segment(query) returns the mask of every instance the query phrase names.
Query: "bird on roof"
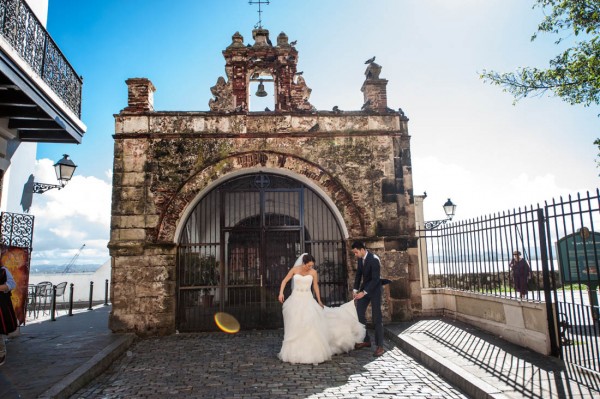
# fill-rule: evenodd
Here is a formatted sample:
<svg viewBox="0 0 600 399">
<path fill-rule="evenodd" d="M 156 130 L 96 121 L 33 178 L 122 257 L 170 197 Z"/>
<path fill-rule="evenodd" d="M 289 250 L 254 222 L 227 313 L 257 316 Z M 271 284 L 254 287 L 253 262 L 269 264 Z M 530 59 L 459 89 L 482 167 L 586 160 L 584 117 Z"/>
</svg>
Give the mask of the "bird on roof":
<svg viewBox="0 0 600 399">
<path fill-rule="evenodd" d="M 265 107 L 264 111 L 267 112 L 271 112 L 271 110 L 267 107 Z"/>
<path fill-rule="evenodd" d="M 371 100 L 370 99 L 366 101 L 361 108 L 361 110 L 364 110 L 370 107 L 371 103 Z"/>
<path fill-rule="evenodd" d="M 296 71 L 294 75 L 300 76 L 303 75 L 303 71 L 298 71 L 297 73 Z"/>
<path fill-rule="evenodd" d="M 374 62 L 376 57 L 374 55 L 373 57 L 369 59 L 366 62 L 365 60 L 365 64 L 370 64 Z"/>
<path fill-rule="evenodd" d="M 267 37 L 267 42 L 269 46 L 272 46 L 272 44 L 271 40 Z"/>
<path fill-rule="evenodd" d="M 333 107 L 332 111 L 337 114 L 341 113 L 342 112 L 337 105 Z"/>
<path fill-rule="evenodd" d="M 307 131 L 312 132 L 314 132 L 319 130 L 320 128 L 319 124 L 317 123 Z"/>
<path fill-rule="evenodd" d="M 290 43 L 291 46 L 295 46 L 297 44 L 297 40 L 295 40 L 291 42 Z"/>
</svg>

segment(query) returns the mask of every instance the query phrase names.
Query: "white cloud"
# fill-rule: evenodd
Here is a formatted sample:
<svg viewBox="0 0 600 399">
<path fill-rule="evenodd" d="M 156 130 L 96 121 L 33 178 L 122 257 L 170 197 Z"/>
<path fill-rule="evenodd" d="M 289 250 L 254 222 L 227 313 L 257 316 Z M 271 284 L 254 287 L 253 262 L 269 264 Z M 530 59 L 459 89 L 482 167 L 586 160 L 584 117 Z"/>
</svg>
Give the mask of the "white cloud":
<svg viewBox="0 0 600 399">
<path fill-rule="evenodd" d="M 540 204 L 553 198 L 582 192 L 582 188 L 560 186 L 556 181 L 556 176 L 550 173 L 542 175 L 530 175 L 522 172 L 511 179 L 506 177 L 507 173 L 504 169 L 498 168 L 495 172 L 488 168 L 472 168 L 468 169 L 454 163 L 445 163 L 432 156 L 422 157 L 413 157 L 413 175 L 415 186 L 414 193 L 418 195 L 427 192 L 427 198 L 424 202 L 424 214 L 426 220 L 445 219 L 442 205 L 449 197 L 457 206 L 455 220 L 469 219 L 517 208 Z"/>
<path fill-rule="evenodd" d="M 61 190 L 53 189 L 41 195 L 36 195 L 30 212 L 35 216 L 33 241 L 32 264 L 66 264 L 78 252 L 82 245 L 86 245 L 77 259 L 77 263 L 84 264 L 102 264 L 109 258 L 107 246 L 109 237 L 111 202 L 111 185 L 105 181 L 92 176 L 75 175 L 69 183 Z M 37 179 L 46 182 L 55 181 L 57 177 L 52 175 L 53 171 L 53 162 L 47 158 L 37 161 L 35 173 Z"/>
</svg>

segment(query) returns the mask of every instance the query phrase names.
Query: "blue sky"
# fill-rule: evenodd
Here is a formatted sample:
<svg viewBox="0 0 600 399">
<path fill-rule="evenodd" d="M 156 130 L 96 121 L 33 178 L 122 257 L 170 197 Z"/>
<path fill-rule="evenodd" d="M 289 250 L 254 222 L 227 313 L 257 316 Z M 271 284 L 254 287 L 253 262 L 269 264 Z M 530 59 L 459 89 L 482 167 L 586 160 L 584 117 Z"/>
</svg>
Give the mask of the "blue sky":
<svg viewBox="0 0 600 399">
<path fill-rule="evenodd" d="M 365 60 L 375 55 L 383 69 L 380 77 L 388 79 L 388 106 L 403 109 L 410 119 L 414 189 L 417 194 L 427 191 L 425 215 L 426 220 L 443 218 L 442 205 L 449 196 L 458 205 L 456 219 L 471 218 L 597 187 L 596 150 L 593 145 L 600 123 L 598 107 L 571 106 L 553 97 L 530 98 L 513 105 L 511 96 L 480 80 L 477 73 L 485 69 L 509 72 L 522 65 L 544 67 L 560 48 L 554 45 L 556 37 L 544 34 L 534 42 L 529 41 L 543 15 L 541 10 L 532 8 L 533 0 L 273 0 L 264 8 L 263 23 L 274 39 L 282 31 L 298 42 L 299 68 L 312 92 L 310 101 L 319 110 L 330 110 L 336 104 L 341 110 L 359 110 L 363 102 L 360 88 L 364 79 Z M 42 145 L 38 146 L 39 175 L 65 152 L 78 164 L 77 176 L 63 191 L 36 196 L 32 211 L 36 216 L 33 263 L 66 263 L 85 242 L 87 246 L 78 260 L 83 263 L 101 263 L 108 259 L 110 193 L 113 147 L 114 115 L 127 105 L 126 78 L 147 77 L 155 84 L 155 110 L 207 111 L 211 87 L 224 72 L 223 49 L 230 44 L 232 35 L 238 30 L 251 43 L 251 31 L 258 18 L 257 7 L 248 5 L 248 0 L 90 0 L 86 1 L 50 0 L 47 29 L 79 74 L 84 77 L 82 119 L 88 128 L 81 145 Z"/>
</svg>

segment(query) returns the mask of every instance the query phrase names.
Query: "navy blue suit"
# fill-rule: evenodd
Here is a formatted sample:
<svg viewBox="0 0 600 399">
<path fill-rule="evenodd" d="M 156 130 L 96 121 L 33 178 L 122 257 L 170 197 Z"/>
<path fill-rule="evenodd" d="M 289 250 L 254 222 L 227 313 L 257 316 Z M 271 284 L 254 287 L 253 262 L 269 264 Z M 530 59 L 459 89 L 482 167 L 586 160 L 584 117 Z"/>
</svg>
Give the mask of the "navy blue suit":
<svg viewBox="0 0 600 399">
<path fill-rule="evenodd" d="M 383 329 L 381 305 L 382 301 L 382 284 L 380 276 L 380 261 L 371 252 L 367 252 L 364 262 L 362 258 L 358 259 L 358 267 L 355 278 L 354 289 L 359 291 L 365 291 L 367 294 L 357 301 L 357 313 L 360 322 L 366 325 L 366 311 L 369 304 L 371 304 L 372 312 L 372 320 L 375 330 L 375 342 L 377 346 L 383 346 Z M 367 331 L 364 342 L 370 342 L 370 338 Z"/>
</svg>

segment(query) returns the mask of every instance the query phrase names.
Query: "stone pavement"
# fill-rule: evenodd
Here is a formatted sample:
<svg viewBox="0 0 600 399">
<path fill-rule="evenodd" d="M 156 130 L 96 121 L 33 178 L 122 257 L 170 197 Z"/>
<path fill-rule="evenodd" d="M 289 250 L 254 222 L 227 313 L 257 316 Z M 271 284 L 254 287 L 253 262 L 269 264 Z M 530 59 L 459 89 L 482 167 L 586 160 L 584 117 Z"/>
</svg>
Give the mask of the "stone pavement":
<svg viewBox="0 0 600 399">
<path fill-rule="evenodd" d="M 112 334 L 107 326 L 110 307 L 99 307 L 93 310 L 21 327 L 21 335 L 8 339 L 8 360 L 0 369 L 0 398 L 178 398 L 411 398 L 415 397 L 430 398 L 587 398 L 600 397 L 598 378 L 566 368 L 559 360 L 534 353 L 462 323 L 443 318 L 386 325 L 386 352 L 381 358 L 372 358 L 372 349 L 364 349 L 337 356 L 331 361 L 318 365 L 294 365 L 280 362 L 276 356 L 281 344 L 282 331 L 245 331 L 234 335 L 218 333 L 175 334 L 167 337 L 136 339 L 131 335 Z"/>
<path fill-rule="evenodd" d="M 567 367 L 560 359 L 541 355 L 522 347 L 510 343 L 490 334 L 458 321 L 446 318 L 427 320 L 421 320 L 405 323 L 396 323 L 386 326 L 386 336 L 406 352 L 462 390 L 472 397 L 479 398 L 600 398 L 600 374 L 585 373 L 573 366 Z"/>
<path fill-rule="evenodd" d="M 277 357 L 283 337 L 282 330 L 241 332 L 233 335 L 222 333 L 181 334 L 138 341 L 98 379 L 76 394 L 73 398 L 356 398 L 465 398 L 467 397 L 387 341 L 387 352 L 379 358 L 373 358 L 371 349 L 354 350 L 347 354 L 334 356 L 334 360 L 316 365 L 282 363 Z"/>
<path fill-rule="evenodd" d="M 111 307 L 100 306 L 90 311 L 75 312 L 72 316 L 60 315 L 53 321 L 32 322 L 20 327 L 20 334 L 7 340 L 7 358 L 5 364 L 0 367 L 0 398 L 10 398 L 65 397 L 79 389 L 100 373 L 131 345 L 135 336 L 114 334 L 108 329 L 108 315 Z"/>
</svg>

